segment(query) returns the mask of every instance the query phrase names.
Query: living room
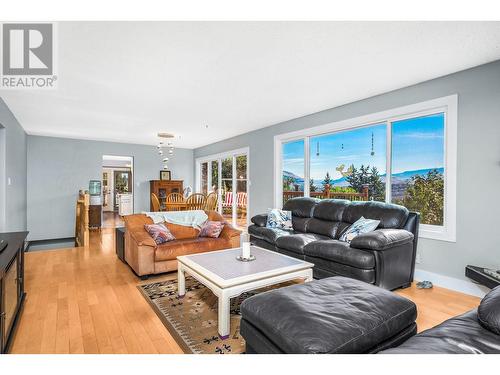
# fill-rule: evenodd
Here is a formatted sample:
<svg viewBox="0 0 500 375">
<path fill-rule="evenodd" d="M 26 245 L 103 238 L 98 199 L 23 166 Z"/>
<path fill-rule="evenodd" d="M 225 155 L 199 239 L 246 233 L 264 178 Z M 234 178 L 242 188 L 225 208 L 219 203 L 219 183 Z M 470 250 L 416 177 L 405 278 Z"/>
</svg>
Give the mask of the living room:
<svg viewBox="0 0 500 375">
<path fill-rule="evenodd" d="M 23 358 L 15 354 L 38 354 L 56 364 L 63 354 L 111 354 L 246 354 L 236 358 L 255 358 L 259 366 L 274 363 L 284 354 L 327 354 L 331 361 L 344 357 L 329 354 L 381 354 L 396 361 L 410 361 L 414 354 L 500 354 L 500 257 L 495 237 L 497 205 L 500 80 L 500 21 L 487 17 L 446 19 L 408 21 L 404 14 L 382 19 L 347 21 L 312 17 L 305 20 L 257 17 L 193 17 L 165 20 L 127 15 L 101 20 L 88 16 L 30 17 L 36 21 L 24 22 L 21 9 L 17 17 L 6 17 L 1 26 L 0 143 L 0 348 L 1 358 Z M 376 356 L 361 356 L 368 367 Z M 443 366 L 456 357 L 442 356 Z M 422 372 L 431 361 L 418 363 Z"/>
</svg>

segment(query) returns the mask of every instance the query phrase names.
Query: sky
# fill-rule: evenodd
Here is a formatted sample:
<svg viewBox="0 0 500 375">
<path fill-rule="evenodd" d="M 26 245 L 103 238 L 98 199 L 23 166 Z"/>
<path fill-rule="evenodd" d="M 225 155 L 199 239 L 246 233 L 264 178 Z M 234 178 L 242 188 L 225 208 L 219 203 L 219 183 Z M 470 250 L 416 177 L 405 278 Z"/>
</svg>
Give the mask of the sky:
<svg viewBox="0 0 500 375">
<path fill-rule="evenodd" d="M 322 181 L 327 171 L 334 180 L 343 176 L 335 169 L 344 163 L 344 172 L 353 163 L 357 168 L 362 164 L 376 166 L 380 174 L 386 174 L 386 125 L 385 123 L 367 127 L 320 136 L 312 137 L 310 146 L 311 178 Z M 392 145 L 393 173 L 398 173 L 406 171 L 431 168 L 439 168 L 444 166 L 444 113 L 393 122 Z M 283 169 L 302 177 L 304 176 L 304 147 L 303 140 L 283 144 Z M 371 155 L 372 149 L 372 133 L 373 135 L 373 149 L 374 155 Z M 317 154 L 319 144 L 319 156 Z"/>
</svg>

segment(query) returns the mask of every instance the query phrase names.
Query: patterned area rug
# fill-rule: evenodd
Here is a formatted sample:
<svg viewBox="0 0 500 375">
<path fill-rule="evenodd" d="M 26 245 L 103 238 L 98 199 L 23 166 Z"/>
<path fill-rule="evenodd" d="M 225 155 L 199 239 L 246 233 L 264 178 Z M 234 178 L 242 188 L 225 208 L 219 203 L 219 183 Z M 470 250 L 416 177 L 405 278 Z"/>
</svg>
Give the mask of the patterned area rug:
<svg viewBox="0 0 500 375">
<path fill-rule="evenodd" d="M 218 299 L 208 288 L 191 277 L 186 277 L 186 296 L 180 300 L 177 296 L 177 280 L 167 280 L 138 286 L 138 288 L 182 349 L 187 353 L 208 354 L 239 354 L 245 351 L 245 341 L 240 335 L 239 329 L 240 325 L 240 305 L 247 298 L 269 288 L 254 291 L 242 294 L 238 297 L 231 299 L 231 326 L 230 337 L 224 341 L 218 337 L 217 318 Z M 275 286 L 275 288 L 293 284 L 292 282 Z"/>
</svg>

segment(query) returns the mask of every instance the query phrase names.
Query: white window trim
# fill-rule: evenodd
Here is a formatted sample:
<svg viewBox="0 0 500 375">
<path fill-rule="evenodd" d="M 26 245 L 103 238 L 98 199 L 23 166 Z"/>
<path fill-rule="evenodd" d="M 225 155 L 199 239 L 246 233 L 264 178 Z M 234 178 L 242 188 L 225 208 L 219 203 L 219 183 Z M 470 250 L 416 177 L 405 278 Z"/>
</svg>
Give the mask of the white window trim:
<svg viewBox="0 0 500 375">
<path fill-rule="evenodd" d="M 195 177 L 195 186 L 196 192 L 201 192 L 201 164 L 208 162 L 208 171 L 209 175 L 207 180 L 211 182 L 211 161 L 218 161 L 218 168 L 221 169 L 221 165 L 222 159 L 229 158 L 229 157 L 233 158 L 233 182 L 236 175 L 236 162 L 235 158 L 242 155 L 246 155 L 247 161 L 247 227 L 250 223 L 250 215 L 249 217 L 251 199 L 250 188 L 251 184 L 250 177 L 250 152 L 249 147 L 246 147 L 200 157 L 195 159 L 196 168 L 195 169 L 196 174 Z M 233 203 L 232 216 L 233 224 L 236 223 L 236 206 L 237 202 L 233 198 Z M 222 201 L 221 192 L 219 188 L 218 207 L 220 213 L 222 209 Z M 222 186 L 222 174 L 218 173 L 218 186 Z"/>
<path fill-rule="evenodd" d="M 283 164 L 282 153 L 282 144 L 291 141 L 304 139 L 305 159 L 304 184 L 305 196 L 308 191 L 309 171 L 310 167 L 308 161 L 309 157 L 308 146 L 310 137 L 377 124 L 385 122 L 388 126 L 387 145 L 387 155 L 386 186 L 390 186 L 391 172 L 391 140 L 392 133 L 390 127 L 394 121 L 441 112 L 445 112 L 445 139 L 444 154 L 445 180 L 444 195 L 445 199 L 444 210 L 444 226 L 438 226 L 420 224 L 419 237 L 452 242 L 456 242 L 456 197 L 457 165 L 457 128 L 458 96 L 456 94 L 427 101 L 353 118 L 287 133 L 276 135 L 274 139 L 274 207 L 281 207 L 283 194 L 282 189 L 282 168 Z M 390 201 L 390 189 L 386 189 L 386 201 Z"/>
</svg>

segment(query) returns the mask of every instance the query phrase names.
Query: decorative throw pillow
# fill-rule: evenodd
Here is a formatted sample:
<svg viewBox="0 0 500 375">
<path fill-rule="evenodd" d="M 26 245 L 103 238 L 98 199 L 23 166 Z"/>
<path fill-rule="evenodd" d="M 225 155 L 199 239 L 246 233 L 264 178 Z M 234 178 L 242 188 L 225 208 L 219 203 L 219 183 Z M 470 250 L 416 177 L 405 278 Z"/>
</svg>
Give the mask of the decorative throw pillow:
<svg viewBox="0 0 500 375">
<path fill-rule="evenodd" d="M 292 213 L 293 212 L 279 209 L 271 209 L 268 214 L 267 218 L 266 227 L 269 228 L 276 228 L 288 230 L 293 228 L 292 221 Z"/>
<path fill-rule="evenodd" d="M 377 228 L 380 223 L 380 220 L 365 219 L 364 217 L 361 217 L 346 230 L 344 232 L 338 240 L 350 243 L 355 237 L 361 234 L 366 233 L 373 231 Z"/>
<path fill-rule="evenodd" d="M 199 237 L 203 237 L 218 238 L 220 235 L 223 229 L 224 225 L 224 223 L 219 221 L 206 221 L 201 227 L 199 235 Z"/>
<path fill-rule="evenodd" d="M 144 225 L 145 229 L 153 239 L 157 245 L 158 245 L 171 241 L 175 240 L 175 238 L 168 228 L 163 224 L 146 224 Z"/>
</svg>

